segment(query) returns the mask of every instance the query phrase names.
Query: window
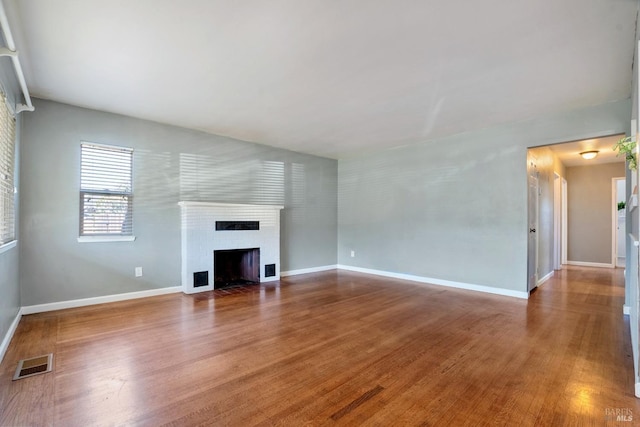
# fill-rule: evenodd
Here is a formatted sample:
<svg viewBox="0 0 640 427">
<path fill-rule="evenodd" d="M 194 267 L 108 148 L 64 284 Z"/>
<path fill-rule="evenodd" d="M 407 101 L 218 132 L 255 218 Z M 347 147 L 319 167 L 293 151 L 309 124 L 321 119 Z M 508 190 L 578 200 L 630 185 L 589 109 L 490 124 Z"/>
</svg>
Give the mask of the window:
<svg viewBox="0 0 640 427">
<path fill-rule="evenodd" d="M 15 120 L 6 102 L 5 96 L 0 94 L 0 247 L 15 240 L 15 195 L 14 178 L 15 156 Z"/>
<path fill-rule="evenodd" d="M 132 222 L 132 204 L 133 200 L 132 185 L 132 174 L 133 150 L 128 148 L 87 143 L 81 143 L 81 150 L 80 219 L 80 237 L 87 237 L 109 237 L 128 236 L 133 237 Z M 131 239 L 116 239 L 120 240 L 133 240 Z"/>
</svg>

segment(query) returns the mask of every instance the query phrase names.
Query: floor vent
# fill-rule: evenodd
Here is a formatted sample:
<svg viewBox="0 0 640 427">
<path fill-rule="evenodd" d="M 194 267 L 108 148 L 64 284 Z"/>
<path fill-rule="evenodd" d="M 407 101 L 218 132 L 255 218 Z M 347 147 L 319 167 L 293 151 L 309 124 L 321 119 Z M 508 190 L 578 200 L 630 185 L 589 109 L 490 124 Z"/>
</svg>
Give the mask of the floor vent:
<svg viewBox="0 0 640 427">
<path fill-rule="evenodd" d="M 52 371 L 53 361 L 53 353 L 28 359 L 20 360 L 13 378 L 14 381 L 20 379 Z"/>
</svg>

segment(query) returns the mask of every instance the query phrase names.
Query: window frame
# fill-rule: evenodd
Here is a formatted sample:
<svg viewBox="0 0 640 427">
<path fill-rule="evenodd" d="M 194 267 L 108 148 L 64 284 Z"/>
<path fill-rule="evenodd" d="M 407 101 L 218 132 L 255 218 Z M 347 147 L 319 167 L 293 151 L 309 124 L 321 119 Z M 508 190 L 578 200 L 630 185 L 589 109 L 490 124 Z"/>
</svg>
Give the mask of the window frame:
<svg viewBox="0 0 640 427">
<path fill-rule="evenodd" d="M 134 158 L 134 148 L 110 144 L 104 144 L 85 141 L 81 141 L 80 146 L 80 161 L 79 216 L 78 242 L 82 243 L 95 242 L 113 242 L 132 241 L 136 240 L 133 228 L 133 212 L 134 190 L 133 186 Z M 130 156 L 130 167 L 129 174 L 130 178 L 128 191 L 120 191 L 109 189 L 101 190 L 97 190 L 89 188 L 83 188 L 83 148 L 87 146 L 98 150 L 102 149 L 106 151 L 121 152 L 127 152 Z M 130 233 L 117 232 L 109 233 L 91 233 L 87 234 L 85 230 L 85 196 L 92 194 L 99 197 L 112 196 L 122 196 L 127 198 L 127 206 L 128 210 L 126 214 L 130 216 Z"/>
<path fill-rule="evenodd" d="M 7 120 L 0 127 L 6 126 L 7 134 L 0 136 L 0 179 L 8 182 L 8 186 L 0 185 L 0 254 L 18 245 L 17 244 L 17 203 L 16 175 L 17 147 L 16 116 L 4 93 L 0 91 L 0 103 L 2 103 L 4 110 L 0 112 L 0 117 Z M 7 156 L 3 156 L 2 152 L 6 152 Z M 1 231 L 6 228 L 6 233 Z"/>
</svg>

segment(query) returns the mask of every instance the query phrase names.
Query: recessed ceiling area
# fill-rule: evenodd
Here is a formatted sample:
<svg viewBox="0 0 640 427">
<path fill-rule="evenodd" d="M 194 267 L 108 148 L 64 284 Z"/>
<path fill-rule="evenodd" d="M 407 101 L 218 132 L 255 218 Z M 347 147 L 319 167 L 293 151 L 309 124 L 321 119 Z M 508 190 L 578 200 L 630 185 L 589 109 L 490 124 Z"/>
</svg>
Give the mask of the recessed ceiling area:
<svg viewBox="0 0 640 427">
<path fill-rule="evenodd" d="M 613 151 L 613 147 L 624 135 L 620 134 L 601 138 L 597 138 L 571 142 L 548 146 L 566 167 L 581 166 L 586 166 L 606 163 L 625 162 L 624 156 L 618 156 L 616 151 Z M 599 151 L 597 157 L 590 160 L 583 159 L 579 153 L 593 150 Z"/>
<path fill-rule="evenodd" d="M 569 0 L 546 2 L 502 0 L 472 1 L 420 1 L 359 0 L 344 2 L 281 0 L 270 1 L 176 0 L 6 0 L 6 7 L 30 91 L 34 97 L 201 130 L 206 132 L 332 158 L 341 158 L 580 108 L 630 98 L 637 0 Z"/>
</svg>

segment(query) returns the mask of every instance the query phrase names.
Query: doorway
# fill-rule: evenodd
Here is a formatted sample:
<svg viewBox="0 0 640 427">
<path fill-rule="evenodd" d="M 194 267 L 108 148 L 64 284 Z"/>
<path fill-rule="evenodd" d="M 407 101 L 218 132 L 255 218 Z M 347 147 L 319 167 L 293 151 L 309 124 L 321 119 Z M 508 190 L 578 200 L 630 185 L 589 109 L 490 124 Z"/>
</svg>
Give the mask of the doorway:
<svg viewBox="0 0 640 427">
<path fill-rule="evenodd" d="M 614 266 L 612 253 L 614 248 L 611 238 L 611 178 L 621 176 L 620 170 L 624 169 L 622 158 L 618 158 L 612 148 L 621 136 L 613 135 L 597 138 L 529 148 L 527 152 L 527 175 L 528 209 L 527 230 L 528 244 L 527 287 L 529 291 L 542 284 L 567 264 L 610 268 Z M 589 151 L 597 151 L 596 159 L 586 159 L 580 154 Z M 598 188 L 597 192 L 590 189 L 593 183 Z M 569 190 L 573 191 L 573 200 L 569 195 Z M 622 233 L 625 225 L 621 225 Z"/>
<path fill-rule="evenodd" d="M 626 255 L 626 203 L 626 178 L 612 178 L 612 259 L 612 264 L 616 267 L 625 267 Z"/>
</svg>

